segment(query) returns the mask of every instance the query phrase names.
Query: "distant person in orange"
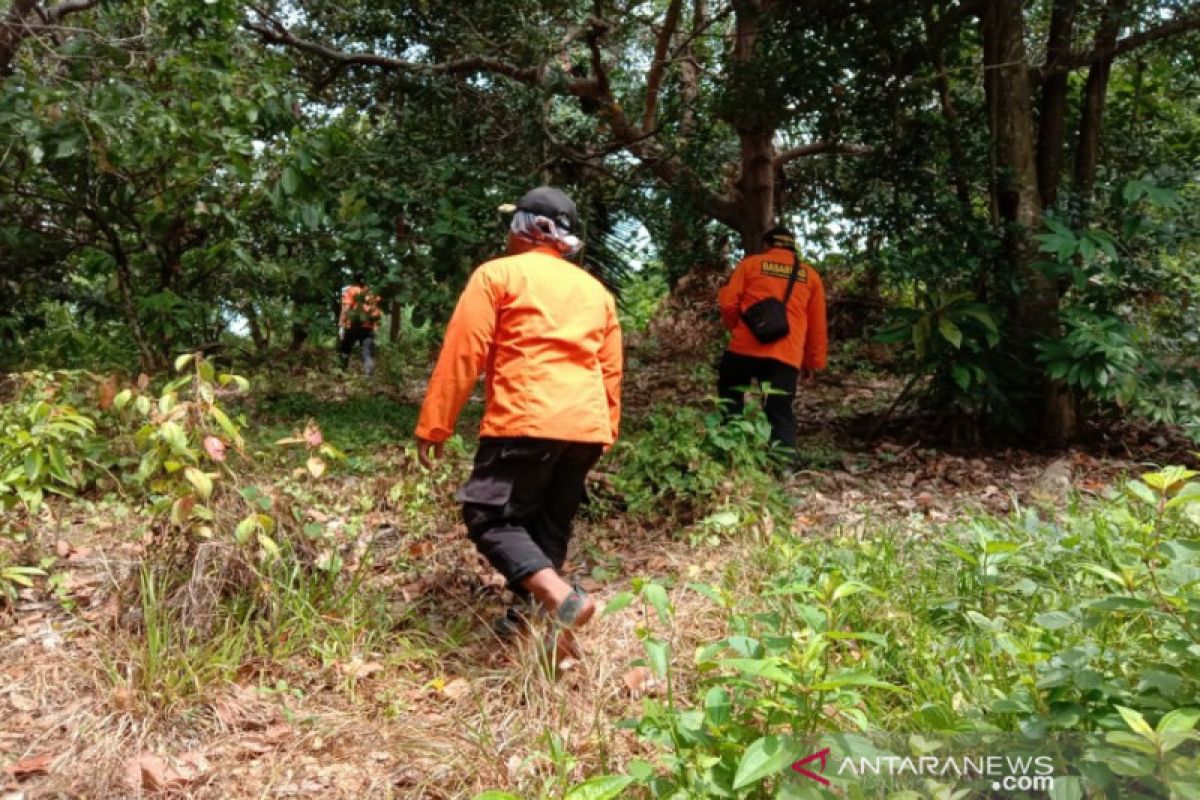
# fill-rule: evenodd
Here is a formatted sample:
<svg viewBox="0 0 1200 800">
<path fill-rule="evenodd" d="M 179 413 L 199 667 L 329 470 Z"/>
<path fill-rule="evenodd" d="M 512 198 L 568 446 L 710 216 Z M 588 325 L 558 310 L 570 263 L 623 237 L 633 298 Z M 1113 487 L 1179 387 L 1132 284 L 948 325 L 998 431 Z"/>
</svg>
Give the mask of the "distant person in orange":
<svg viewBox="0 0 1200 800">
<path fill-rule="evenodd" d="M 774 227 L 764 235 L 765 252 L 744 258 L 737 266 L 726 285 L 719 290 L 718 298 L 722 320 L 733 335 L 719 365 L 718 392 L 726 415 L 744 408 L 745 390 L 752 382 L 767 383 L 776 391 L 764 400 L 764 409 L 771 426 L 772 440 L 794 451 L 796 443 L 796 422 L 793 406 L 798 378 L 810 379 L 814 371 L 826 368 L 827 335 L 825 294 L 818 272 L 798 258 L 793 234 L 786 228 Z"/>
<path fill-rule="evenodd" d="M 482 371 L 486 370 L 486 401 L 473 472 L 458 494 L 469 537 L 525 605 L 531 596 L 544 606 L 556 628 L 555 658 L 577 655 L 573 631 L 593 617 L 596 603 L 581 589 L 568 584 L 560 574 L 567 554 L 573 519 L 584 496 L 586 474 L 619 433 L 622 339 L 613 298 L 600 282 L 568 259 L 580 250 L 576 205 L 560 190 L 541 186 L 519 200 L 511 224 L 507 256 L 484 263 L 471 275 L 448 325 L 441 353 L 431 378 L 416 431 L 420 461 L 428 467 L 438 457 Z M 508 636 L 524 629 L 525 616 L 516 605 L 495 626 L 498 633 Z"/>
<path fill-rule="evenodd" d="M 355 345 L 361 343 L 364 374 L 369 377 L 373 374 L 374 364 L 373 354 L 375 330 L 381 316 L 378 297 L 367 288 L 364 274 L 358 273 L 353 277 L 353 283 L 343 289 L 341 297 L 341 313 L 339 322 L 340 336 L 340 363 L 343 370 L 347 368 L 351 354 Z"/>
</svg>

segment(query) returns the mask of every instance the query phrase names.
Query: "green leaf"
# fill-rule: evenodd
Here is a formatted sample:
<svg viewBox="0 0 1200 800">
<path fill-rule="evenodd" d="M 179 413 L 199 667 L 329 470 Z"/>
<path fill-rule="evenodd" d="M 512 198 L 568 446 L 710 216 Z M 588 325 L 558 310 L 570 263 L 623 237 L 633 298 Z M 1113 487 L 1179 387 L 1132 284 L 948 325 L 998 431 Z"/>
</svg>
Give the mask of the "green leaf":
<svg viewBox="0 0 1200 800">
<path fill-rule="evenodd" d="M 878 679 L 865 670 L 852 670 L 839 673 L 824 681 L 812 687 L 816 691 L 832 691 L 850 686 L 862 686 L 896 692 L 903 692 L 901 688 Z"/>
<path fill-rule="evenodd" d="M 652 582 L 646 584 L 643 588 L 641 592 L 643 598 L 657 613 L 660 620 L 664 625 L 670 623 L 671 614 L 670 605 L 665 589 L 661 585 Z"/>
<path fill-rule="evenodd" d="M 656 639 L 649 639 L 644 642 L 644 646 L 652 669 L 654 673 L 658 678 L 662 679 L 666 678 L 669 667 L 669 651 L 666 643 Z"/>
<path fill-rule="evenodd" d="M 636 597 L 633 593 L 626 591 L 618 594 L 607 602 L 601 616 L 603 618 L 620 611 L 629 606 Z"/>
<path fill-rule="evenodd" d="M 945 317 L 940 317 L 938 321 L 938 329 L 943 338 L 957 349 L 961 347 L 963 336 L 960 328 L 952 321 Z"/>
<path fill-rule="evenodd" d="M 506 792 L 495 790 L 489 790 L 474 796 L 473 800 L 524 800 L 519 796 Z"/>
<path fill-rule="evenodd" d="M 1170 711 L 1160 719 L 1156 729 L 1158 733 L 1181 733 L 1191 731 L 1200 719 L 1200 709 L 1192 708 L 1183 708 Z"/>
<path fill-rule="evenodd" d="M 772 658 L 764 659 L 734 658 L 736 659 L 722 659 L 717 662 L 719 666 L 737 670 L 747 676 L 761 678 L 788 686 L 794 685 L 795 681 L 794 676 L 780 665 L 779 659 Z"/>
<path fill-rule="evenodd" d="M 969 370 L 960 365 L 955 365 L 952 369 L 952 376 L 955 382 L 963 392 L 969 391 L 971 382 L 971 374 Z"/>
<path fill-rule="evenodd" d="M 598 776 L 590 779 L 568 790 L 564 796 L 564 800 L 611 800 L 619 796 L 635 779 L 630 776 Z"/>
<path fill-rule="evenodd" d="M 710 689 L 706 695 L 704 705 L 707 718 L 712 725 L 718 726 L 728 722 L 732 714 L 732 703 L 729 693 L 725 688 L 717 686 Z"/>
<path fill-rule="evenodd" d="M 1051 611 L 1036 615 L 1034 619 L 1035 624 L 1044 629 L 1052 631 L 1062 629 L 1074 624 L 1075 620 L 1067 613 L 1060 611 Z"/>
<path fill-rule="evenodd" d="M 757 782 L 788 767 L 802 756 L 802 752 L 797 742 L 791 738 L 772 735 L 767 735 L 753 742 L 746 750 L 739 763 L 734 780 L 733 789 L 738 790 Z"/>
<path fill-rule="evenodd" d="M 1152 739 L 1154 735 L 1154 731 L 1146 721 L 1141 713 L 1135 710 L 1117 704 L 1116 708 L 1131 730 L 1144 736 Z"/>
<path fill-rule="evenodd" d="M 299 184 L 299 178 L 297 172 L 290 166 L 286 166 L 282 172 L 281 185 L 283 190 L 286 195 L 293 195 L 297 189 Z"/>
<path fill-rule="evenodd" d="M 1111 595 L 1100 600 L 1087 604 L 1087 608 L 1092 610 L 1118 612 L 1123 611 L 1142 611 L 1152 608 L 1153 604 L 1143 599 L 1130 596 Z"/>
<path fill-rule="evenodd" d="M 191 362 L 195 355 L 191 353 L 186 353 L 177 357 L 174 363 L 174 369 L 176 372 L 180 372 Z"/>
</svg>

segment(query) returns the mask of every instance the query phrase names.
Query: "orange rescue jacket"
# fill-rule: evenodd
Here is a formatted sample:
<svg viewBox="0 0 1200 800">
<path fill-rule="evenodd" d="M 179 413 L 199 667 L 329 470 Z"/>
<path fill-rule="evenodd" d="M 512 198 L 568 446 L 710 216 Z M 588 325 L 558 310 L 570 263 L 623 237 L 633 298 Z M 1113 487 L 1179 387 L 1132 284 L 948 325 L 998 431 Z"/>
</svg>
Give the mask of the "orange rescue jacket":
<svg viewBox="0 0 1200 800">
<path fill-rule="evenodd" d="M 439 442 L 448 439 L 481 371 L 486 368 L 485 411 L 480 431 L 482 437 L 523 436 L 579 442 L 611 444 L 618 434 L 622 369 L 621 333 L 612 296 L 594 277 L 560 257 L 552 248 L 538 247 L 527 252 L 486 262 L 471 275 L 448 325 L 441 353 L 431 378 L 416 430 L 418 438 Z"/>
<path fill-rule="evenodd" d="M 771 358 L 798 368 L 825 369 L 827 348 L 826 309 L 824 290 L 820 277 L 810 265 L 802 262 L 788 306 L 789 335 L 771 344 L 760 343 L 741 319 L 742 312 L 755 303 L 768 297 L 783 299 L 795 254 L 786 248 L 771 248 L 764 253 L 747 257 L 740 262 L 726 284 L 719 290 L 718 299 L 723 323 L 732 333 L 728 350 L 743 355 Z"/>
<path fill-rule="evenodd" d="M 340 326 L 344 328 L 358 327 L 374 330 L 381 315 L 378 296 L 372 293 L 364 286 L 351 285 L 343 289 L 341 307 Z"/>
</svg>

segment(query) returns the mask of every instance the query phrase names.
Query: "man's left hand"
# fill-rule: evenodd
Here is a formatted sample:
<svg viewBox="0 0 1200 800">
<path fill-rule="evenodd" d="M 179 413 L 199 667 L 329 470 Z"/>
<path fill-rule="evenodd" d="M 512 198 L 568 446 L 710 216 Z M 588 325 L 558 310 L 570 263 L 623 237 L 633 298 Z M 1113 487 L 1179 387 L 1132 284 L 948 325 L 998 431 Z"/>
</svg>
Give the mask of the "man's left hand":
<svg viewBox="0 0 1200 800">
<path fill-rule="evenodd" d="M 436 442 L 418 437 L 417 442 L 417 451 L 418 459 L 422 466 L 427 469 L 432 469 L 436 463 L 442 459 L 444 455 L 444 442 Z"/>
</svg>

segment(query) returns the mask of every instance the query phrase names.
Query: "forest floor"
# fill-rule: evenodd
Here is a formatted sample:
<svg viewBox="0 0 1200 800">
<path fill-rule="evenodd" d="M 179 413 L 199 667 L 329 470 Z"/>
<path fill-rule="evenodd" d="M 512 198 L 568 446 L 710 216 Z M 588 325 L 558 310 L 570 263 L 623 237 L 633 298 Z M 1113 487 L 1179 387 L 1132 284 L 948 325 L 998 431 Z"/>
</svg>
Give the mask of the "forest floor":
<svg viewBox="0 0 1200 800">
<path fill-rule="evenodd" d="M 45 563 L 52 579 L 21 591 L 16 603 L 0 610 L 0 798 L 129 797 L 158 793 L 192 797 L 342 797 L 461 798 L 489 788 L 519 788 L 554 797 L 558 787 L 645 754 L 646 745 L 618 722 L 638 713 L 642 696 L 663 691 L 635 662 L 642 654 L 637 613 L 600 614 L 582 638 L 587 657 L 550 676 L 533 645 L 502 646 L 487 625 L 503 608 L 503 589 L 464 536 L 451 495 L 469 466 L 469 447 L 433 477 L 420 474 L 405 448 L 421 386 L 386 392 L 360 381 L 316 381 L 262 403 L 252 414 L 267 440 L 316 418 L 328 439 L 351 453 L 348 467 L 331 473 L 301 498 L 308 520 L 336 533 L 344 573 L 355 576 L 349 590 L 283 580 L 299 608 L 268 643 L 231 635 L 229 619 L 200 642 L 182 635 L 146 601 L 158 538 L 120 502 L 79 500 L 52 503 L 24 547 Z M 912 429 L 866 445 L 849 434 L 862 413 L 886 407 L 899 387 L 892 379 L 835 372 L 803 390 L 797 404 L 808 468 L 786 479 L 793 533 L 818 543 L 829 537 L 929 535 L 947 523 L 983 512 L 1002 514 L 1030 504 L 1052 509 L 1071 496 L 1101 495 L 1123 476 L 1163 459 L 1163 440 L 1061 453 L 940 449 L 923 445 Z M 699 643 L 722 636 L 722 620 L 702 597 L 685 589 L 688 581 L 717 580 L 770 544 L 771 529 L 748 536 L 692 536 L 670 524 L 646 525 L 617 514 L 584 513 L 569 570 L 603 603 L 641 577 L 668 585 L 675 610 L 674 652 L 687 655 Z M 633 371 L 626 390 L 631 415 L 644 414 L 655 402 L 705 394 L 702 372 Z M 244 476 L 280 503 L 288 500 L 269 474 Z M 691 678 L 682 664 L 679 693 Z"/>
</svg>

